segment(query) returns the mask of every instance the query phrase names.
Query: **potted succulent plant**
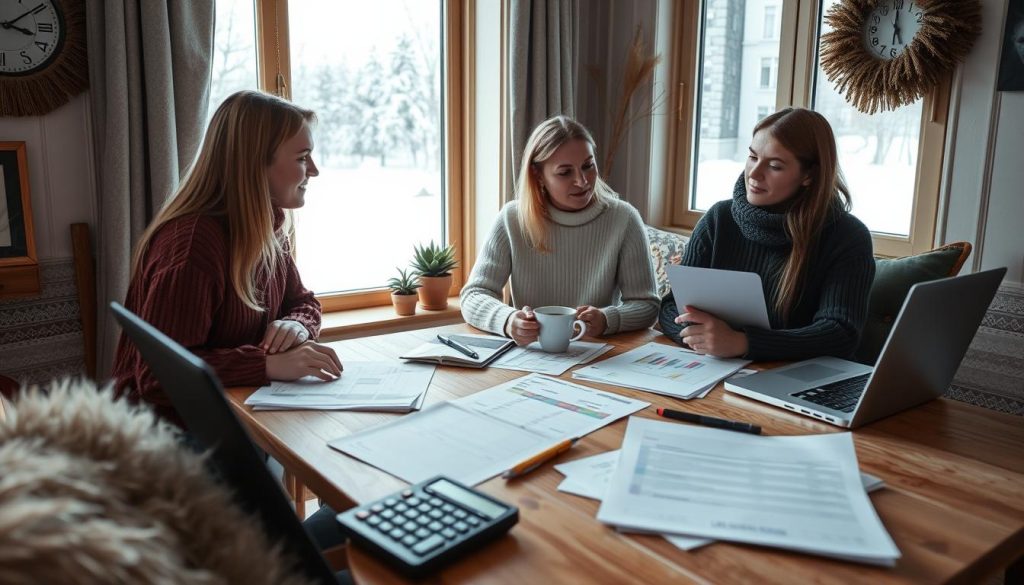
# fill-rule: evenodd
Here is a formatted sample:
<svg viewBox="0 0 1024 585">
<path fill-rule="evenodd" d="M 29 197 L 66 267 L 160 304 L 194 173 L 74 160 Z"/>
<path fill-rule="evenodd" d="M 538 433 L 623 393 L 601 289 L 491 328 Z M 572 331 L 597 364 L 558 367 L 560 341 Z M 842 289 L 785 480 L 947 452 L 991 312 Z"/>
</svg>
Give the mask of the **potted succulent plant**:
<svg viewBox="0 0 1024 585">
<path fill-rule="evenodd" d="M 407 316 L 414 315 L 416 310 L 417 294 L 417 289 L 421 286 L 415 274 L 410 274 L 405 270 L 396 267 L 400 276 L 390 278 L 386 284 L 391 291 L 391 298 L 397 314 L 401 316 Z"/>
<path fill-rule="evenodd" d="M 447 300 L 452 282 L 451 270 L 456 267 L 455 250 L 453 245 L 444 246 L 436 245 L 432 240 L 428 246 L 414 246 L 414 255 L 411 265 L 418 277 L 421 285 L 418 291 L 421 305 L 425 310 L 444 310 L 447 306 Z"/>
</svg>

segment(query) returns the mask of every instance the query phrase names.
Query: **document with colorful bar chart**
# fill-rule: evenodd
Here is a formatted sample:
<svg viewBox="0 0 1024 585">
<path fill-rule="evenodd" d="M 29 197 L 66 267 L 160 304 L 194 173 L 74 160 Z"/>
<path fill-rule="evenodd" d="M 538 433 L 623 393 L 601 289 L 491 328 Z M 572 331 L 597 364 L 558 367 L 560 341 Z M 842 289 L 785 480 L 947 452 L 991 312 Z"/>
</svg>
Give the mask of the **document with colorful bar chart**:
<svg viewBox="0 0 1024 585">
<path fill-rule="evenodd" d="M 438 404 L 419 412 L 330 441 L 329 446 L 411 483 L 415 483 L 439 474 L 451 477 L 468 485 L 475 485 L 494 476 L 566 439 L 578 438 L 648 406 L 646 402 L 537 374 L 531 374 L 459 399 Z"/>
<path fill-rule="evenodd" d="M 723 379 L 735 373 L 749 363 L 749 360 L 735 359 L 723 359 L 699 355 L 678 347 L 651 342 L 630 351 L 573 372 L 574 378 L 658 393 L 684 399 L 699 397 Z"/>
</svg>

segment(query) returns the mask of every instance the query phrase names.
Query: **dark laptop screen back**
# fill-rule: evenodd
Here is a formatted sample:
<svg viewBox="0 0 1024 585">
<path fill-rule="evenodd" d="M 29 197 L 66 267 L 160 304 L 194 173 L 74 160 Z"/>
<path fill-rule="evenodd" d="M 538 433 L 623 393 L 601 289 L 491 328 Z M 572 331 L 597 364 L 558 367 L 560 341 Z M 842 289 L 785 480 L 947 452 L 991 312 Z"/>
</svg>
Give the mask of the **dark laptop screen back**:
<svg viewBox="0 0 1024 585">
<path fill-rule="evenodd" d="M 212 448 L 211 461 L 222 481 L 234 491 L 236 499 L 247 512 L 260 517 L 271 540 L 280 540 L 285 550 L 300 561 L 301 568 L 308 577 L 322 583 L 338 583 L 336 579 L 305 530 L 285 496 L 280 485 L 267 468 L 263 457 L 256 449 L 241 423 L 231 410 L 220 382 L 207 364 L 180 345 L 117 303 L 111 303 L 111 309 L 127 336 L 134 343 L 191 433 L 204 448 Z"/>
</svg>

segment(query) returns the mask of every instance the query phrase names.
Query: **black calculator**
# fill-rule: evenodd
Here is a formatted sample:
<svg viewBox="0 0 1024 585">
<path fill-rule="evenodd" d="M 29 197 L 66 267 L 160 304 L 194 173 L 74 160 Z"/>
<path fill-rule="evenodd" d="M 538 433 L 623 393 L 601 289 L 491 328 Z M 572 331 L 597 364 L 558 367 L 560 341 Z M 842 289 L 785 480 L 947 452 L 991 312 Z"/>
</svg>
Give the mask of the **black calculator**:
<svg viewBox="0 0 1024 585">
<path fill-rule="evenodd" d="M 383 559 L 388 565 L 409 576 L 421 576 L 505 533 L 519 520 L 517 508 L 444 476 L 437 476 L 374 502 L 350 509 L 336 516 L 342 530 L 361 548 Z"/>
</svg>

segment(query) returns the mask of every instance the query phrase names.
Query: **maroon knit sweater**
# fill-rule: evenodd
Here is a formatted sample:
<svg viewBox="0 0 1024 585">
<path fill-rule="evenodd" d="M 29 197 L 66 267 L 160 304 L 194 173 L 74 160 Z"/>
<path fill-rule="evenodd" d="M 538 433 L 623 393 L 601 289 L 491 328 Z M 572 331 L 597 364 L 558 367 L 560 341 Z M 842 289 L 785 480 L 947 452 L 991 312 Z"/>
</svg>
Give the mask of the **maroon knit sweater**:
<svg viewBox="0 0 1024 585">
<path fill-rule="evenodd" d="M 302 285 L 297 269 L 290 255 L 280 258 L 272 278 L 258 283 L 266 311 L 258 312 L 243 304 L 230 283 L 229 269 L 230 255 L 226 219 L 212 216 L 188 216 L 169 221 L 153 237 L 139 269 L 129 286 L 125 306 L 201 358 L 213 368 L 224 387 L 266 385 L 266 353 L 259 347 L 270 321 L 282 319 L 295 320 L 307 328 L 311 339 L 318 339 L 321 320 L 321 308 L 313 293 Z M 181 420 L 134 345 L 121 333 L 112 372 L 119 393 L 127 393 L 131 399 L 151 403 L 159 414 L 180 426 Z M 275 229 L 279 229 L 285 214 L 275 208 Z"/>
</svg>

